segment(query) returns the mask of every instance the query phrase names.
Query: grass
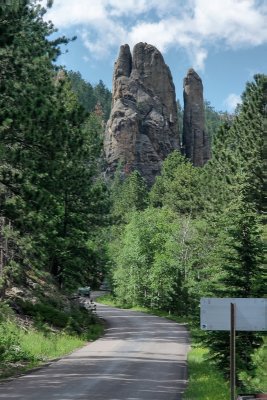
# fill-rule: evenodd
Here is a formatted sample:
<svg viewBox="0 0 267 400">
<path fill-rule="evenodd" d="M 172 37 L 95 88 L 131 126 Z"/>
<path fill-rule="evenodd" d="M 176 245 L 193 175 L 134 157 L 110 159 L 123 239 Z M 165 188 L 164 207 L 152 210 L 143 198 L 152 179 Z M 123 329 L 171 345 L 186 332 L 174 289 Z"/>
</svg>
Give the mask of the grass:
<svg viewBox="0 0 267 400">
<path fill-rule="evenodd" d="M 115 298 L 110 294 L 106 294 L 99 297 L 97 297 L 97 302 L 103 304 L 115 307 L 119 307 L 118 303 L 117 303 Z"/>
<path fill-rule="evenodd" d="M 76 349 L 82 346 L 86 343 L 84 339 L 74 336 L 61 333 L 52 333 L 46 334 L 31 328 L 27 331 L 17 326 L 13 321 L 8 321 L 4 323 L 2 322 L 0 326 L 0 358 L 1 362 L 0 373 L 0 378 L 5 378 L 26 371 L 47 361 L 67 354 Z"/>
<path fill-rule="evenodd" d="M 47 336 L 42 333 L 36 331 L 32 331 L 28 333 L 24 333 L 20 334 L 20 345 L 23 351 L 31 355 L 34 359 L 44 361 L 51 359 L 56 358 L 69 353 L 74 350 L 82 346 L 86 343 L 85 340 L 78 337 L 65 334 L 51 334 Z"/>
<path fill-rule="evenodd" d="M 45 307 L 39 307 L 37 316 L 30 327 L 20 326 L 8 304 L 0 305 L 0 378 L 5 378 L 28 370 L 34 367 L 39 366 L 50 360 L 61 357 L 69 353 L 102 335 L 104 329 L 103 324 L 98 321 L 94 315 L 89 315 L 87 311 L 77 309 L 63 316 L 57 312 L 53 313 L 51 308 Z M 53 321 L 59 316 L 57 328 L 43 321 L 48 319 L 48 314 L 50 320 Z M 39 312 L 43 310 L 43 315 Z M 64 324 L 64 329 L 60 328 Z"/>
<path fill-rule="evenodd" d="M 5 331 L 13 335 L 15 339 L 14 344 L 7 348 L 6 357 L 1 358 L 0 378 L 6 378 L 31 369 L 34 367 L 39 366 L 48 361 L 65 355 L 85 345 L 86 341 L 78 337 L 59 333 L 46 335 L 46 334 L 31 329 L 26 332 L 20 329 L 12 323 L 9 323 L 9 327 Z"/>
<path fill-rule="evenodd" d="M 189 383 L 186 391 L 183 398 L 185 400 L 225 400 L 230 398 L 229 387 L 228 383 L 226 382 L 221 373 L 209 364 L 205 359 L 205 355 L 207 354 L 207 350 L 197 347 L 191 350 L 188 355 Z"/>
</svg>

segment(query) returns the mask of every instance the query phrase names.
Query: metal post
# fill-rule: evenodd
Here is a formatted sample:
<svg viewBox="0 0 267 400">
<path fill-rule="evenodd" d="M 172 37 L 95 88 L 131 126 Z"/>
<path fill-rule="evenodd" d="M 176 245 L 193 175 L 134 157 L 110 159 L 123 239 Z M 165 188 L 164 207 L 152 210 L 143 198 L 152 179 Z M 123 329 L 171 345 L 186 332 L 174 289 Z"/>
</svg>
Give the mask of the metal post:
<svg viewBox="0 0 267 400">
<path fill-rule="evenodd" d="M 230 305 L 230 391 L 231 395 L 230 400 L 235 400 L 236 372 L 236 359 L 235 355 L 236 351 L 235 335 L 236 331 L 236 304 L 232 303 Z"/>
</svg>

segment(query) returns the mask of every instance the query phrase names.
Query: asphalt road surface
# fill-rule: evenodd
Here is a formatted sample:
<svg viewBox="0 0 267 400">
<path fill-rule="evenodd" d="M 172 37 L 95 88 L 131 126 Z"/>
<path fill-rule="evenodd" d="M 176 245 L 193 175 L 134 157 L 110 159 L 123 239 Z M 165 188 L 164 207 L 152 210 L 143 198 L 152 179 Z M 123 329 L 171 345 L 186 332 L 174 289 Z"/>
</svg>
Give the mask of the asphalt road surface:
<svg viewBox="0 0 267 400">
<path fill-rule="evenodd" d="M 39 400 L 169 400 L 179 400 L 186 386 L 187 373 L 186 362 L 186 355 L 189 346 L 188 333 L 184 326 L 165 319 L 137 312 L 112 308 L 98 304 L 96 313 L 107 321 L 107 327 L 105 335 L 98 340 L 89 344 L 83 348 L 45 367 L 0 385 L 0 399 Z"/>
</svg>

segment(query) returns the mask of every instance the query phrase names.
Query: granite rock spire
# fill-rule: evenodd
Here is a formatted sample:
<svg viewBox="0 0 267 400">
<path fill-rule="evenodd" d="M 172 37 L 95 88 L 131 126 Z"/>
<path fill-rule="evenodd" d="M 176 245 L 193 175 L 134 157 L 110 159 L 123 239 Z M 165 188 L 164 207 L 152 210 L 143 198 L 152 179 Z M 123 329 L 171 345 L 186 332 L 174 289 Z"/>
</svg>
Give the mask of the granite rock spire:
<svg viewBox="0 0 267 400">
<path fill-rule="evenodd" d="M 203 86 L 202 81 L 198 74 L 191 68 L 188 71 L 187 75 L 184 80 L 184 108 L 183 131 L 183 150 L 186 157 L 190 159 L 194 166 L 202 166 L 210 159 L 210 146 L 209 139 L 205 130 L 205 114 L 203 94 Z"/>
<path fill-rule="evenodd" d="M 177 110 L 175 90 L 171 74 L 160 52 L 153 46 L 146 43 L 139 43 L 134 47 L 132 56 L 128 44 L 121 46 L 119 56 L 115 64 L 113 79 L 113 94 L 111 115 L 106 127 L 104 145 L 104 149 L 109 171 L 113 173 L 120 162 L 126 174 L 136 168 L 151 186 L 155 178 L 160 172 L 162 161 L 175 149 L 179 149 L 179 136 L 177 120 Z"/>
</svg>

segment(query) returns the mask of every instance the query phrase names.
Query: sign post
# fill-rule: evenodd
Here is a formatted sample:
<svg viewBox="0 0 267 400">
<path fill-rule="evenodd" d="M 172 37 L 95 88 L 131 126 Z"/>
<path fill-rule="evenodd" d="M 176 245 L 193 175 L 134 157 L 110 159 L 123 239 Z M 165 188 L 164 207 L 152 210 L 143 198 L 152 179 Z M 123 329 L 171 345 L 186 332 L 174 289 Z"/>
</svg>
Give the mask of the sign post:
<svg viewBox="0 0 267 400">
<path fill-rule="evenodd" d="M 236 325 L 236 304 L 231 302 L 230 307 L 230 386 L 231 400 L 235 400 L 235 396 L 236 376 L 236 359 L 235 355 L 236 351 L 235 341 Z"/>
<path fill-rule="evenodd" d="M 231 400 L 235 400 L 236 370 L 236 343 L 235 339 L 236 331 L 267 331 L 267 298 L 201 298 L 201 330 L 209 330 L 230 331 L 230 388 Z"/>
</svg>

